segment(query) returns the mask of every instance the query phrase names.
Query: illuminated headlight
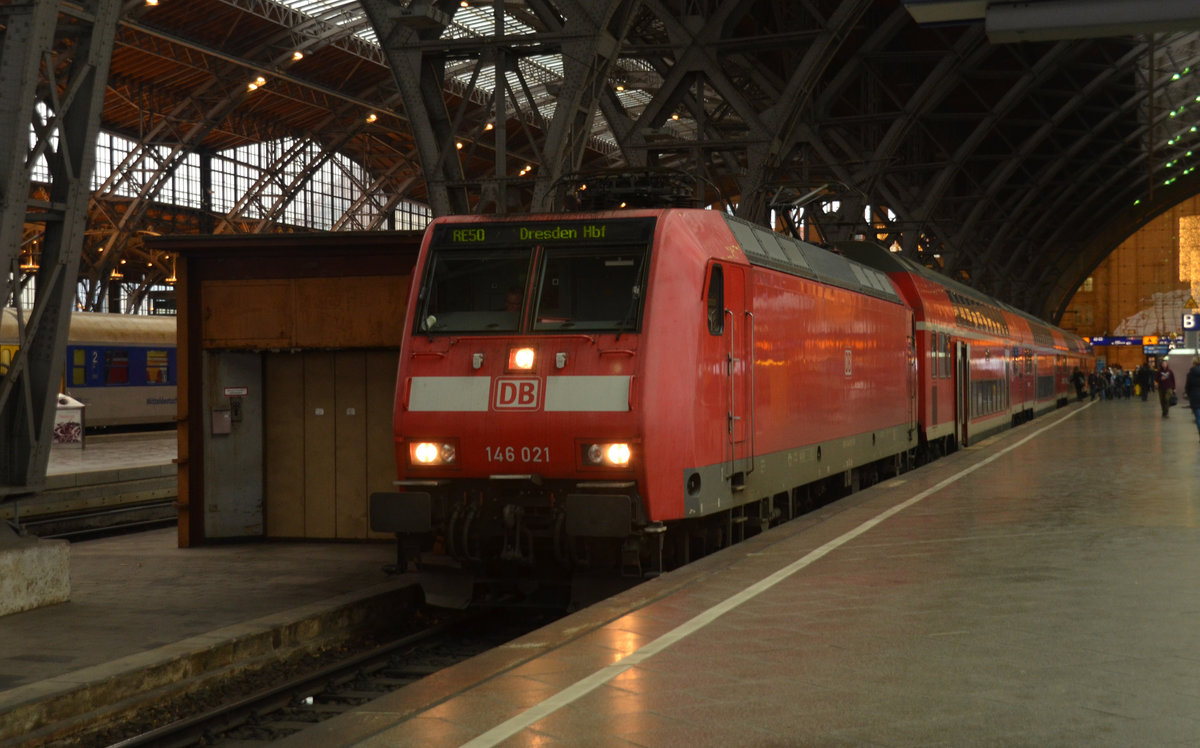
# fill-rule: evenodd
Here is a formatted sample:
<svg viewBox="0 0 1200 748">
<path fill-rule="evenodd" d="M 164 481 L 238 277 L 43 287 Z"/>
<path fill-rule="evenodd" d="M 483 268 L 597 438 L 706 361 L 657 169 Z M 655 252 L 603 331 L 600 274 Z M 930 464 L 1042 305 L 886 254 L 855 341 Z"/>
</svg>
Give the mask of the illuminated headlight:
<svg viewBox="0 0 1200 748">
<path fill-rule="evenodd" d="M 415 465 L 427 466 L 450 465 L 454 464 L 456 460 L 456 451 L 454 443 L 444 442 L 410 442 L 409 446 L 410 458 L 411 463 Z"/>
<path fill-rule="evenodd" d="M 631 450 L 628 443 L 609 443 L 607 444 L 592 444 L 585 447 L 585 457 L 587 462 L 592 465 L 611 467 L 628 467 L 631 457 Z"/>
<path fill-rule="evenodd" d="M 509 349 L 508 366 L 509 370 L 523 370 L 527 371 L 533 369 L 535 361 L 535 353 L 533 348 L 527 347 Z"/>
</svg>

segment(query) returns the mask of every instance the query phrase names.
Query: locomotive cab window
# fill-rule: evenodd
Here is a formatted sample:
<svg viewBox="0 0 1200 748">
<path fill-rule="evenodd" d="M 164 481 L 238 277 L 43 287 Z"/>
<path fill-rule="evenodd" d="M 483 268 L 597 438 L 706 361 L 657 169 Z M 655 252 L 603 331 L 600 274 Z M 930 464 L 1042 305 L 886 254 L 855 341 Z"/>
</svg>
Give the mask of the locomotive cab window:
<svg viewBox="0 0 1200 748">
<path fill-rule="evenodd" d="M 511 332 L 519 329 L 532 250 L 526 247 L 500 250 L 478 251 L 448 250 L 434 253 L 431 257 L 416 323 L 418 333 L 497 332 Z"/>
<path fill-rule="evenodd" d="M 723 271 L 721 265 L 714 265 L 711 270 L 708 286 L 707 299 L 707 322 L 710 335 L 722 335 L 724 330 Z"/>
<path fill-rule="evenodd" d="M 549 248 L 545 250 L 534 318 L 533 329 L 539 331 L 566 329 L 593 331 L 628 331 L 637 329 L 642 302 L 643 272 L 645 252 L 641 250 L 598 251 L 585 248 Z"/>
</svg>

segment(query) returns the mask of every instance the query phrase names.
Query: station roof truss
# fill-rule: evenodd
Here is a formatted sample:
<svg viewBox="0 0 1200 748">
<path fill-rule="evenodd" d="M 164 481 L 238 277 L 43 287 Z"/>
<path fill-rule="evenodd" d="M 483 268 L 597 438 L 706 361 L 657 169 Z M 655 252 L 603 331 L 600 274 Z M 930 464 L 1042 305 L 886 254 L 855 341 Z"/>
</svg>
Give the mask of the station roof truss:
<svg viewBox="0 0 1200 748">
<path fill-rule="evenodd" d="M 894 0 L 286 0 L 127 0 L 121 6 L 100 127 L 126 144 L 93 191 L 80 275 L 91 284 L 84 306 L 95 305 L 117 275 L 145 290 L 169 278 L 170 259 L 144 247 L 145 234 L 278 232 L 313 228 L 296 222 L 296 199 L 323 170 L 335 169 L 349 193 L 323 225 L 332 230 L 393 229 L 399 205 L 427 205 L 431 214 L 563 210 L 570 176 L 595 171 L 671 170 L 691 175 L 697 205 L 720 207 L 752 222 L 802 230 L 809 239 L 831 243 L 865 235 L 1029 313 L 1057 320 L 1077 286 L 1119 242 L 1156 215 L 1197 192 L 1200 151 L 1200 36 L 1177 23 L 1121 35 L 996 43 L 982 19 L 939 17 L 923 26 L 917 18 L 955 3 L 927 2 L 921 12 Z M 212 164 L 236 171 L 239 149 L 260 148 L 272 144 L 229 201 L 213 200 Z M 198 175 L 192 200 L 172 198 L 186 170 Z M 70 45 L 69 24 L 63 23 L 58 44 Z"/>
</svg>

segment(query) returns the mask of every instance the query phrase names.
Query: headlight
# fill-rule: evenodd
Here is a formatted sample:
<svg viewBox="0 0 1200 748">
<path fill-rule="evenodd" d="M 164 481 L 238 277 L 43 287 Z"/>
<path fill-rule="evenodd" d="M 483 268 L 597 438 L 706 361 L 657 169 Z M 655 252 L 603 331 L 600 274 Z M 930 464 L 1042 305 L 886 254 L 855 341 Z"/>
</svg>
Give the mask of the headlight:
<svg viewBox="0 0 1200 748">
<path fill-rule="evenodd" d="M 584 446 L 584 454 L 585 462 L 590 465 L 621 468 L 628 467 L 631 457 L 631 449 L 629 443 L 604 443 L 602 444 L 592 444 Z"/>
<path fill-rule="evenodd" d="M 533 369 L 535 361 L 535 352 L 533 348 L 527 347 L 510 349 L 508 360 L 508 370 L 513 371 L 527 371 Z"/>
<path fill-rule="evenodd" d="M 410 463 L 414 465 L 425 466 L 452 465 L 456 462 L 456 449 L 454 444 L 450 442 L 409 442 Z"/>
</svg>

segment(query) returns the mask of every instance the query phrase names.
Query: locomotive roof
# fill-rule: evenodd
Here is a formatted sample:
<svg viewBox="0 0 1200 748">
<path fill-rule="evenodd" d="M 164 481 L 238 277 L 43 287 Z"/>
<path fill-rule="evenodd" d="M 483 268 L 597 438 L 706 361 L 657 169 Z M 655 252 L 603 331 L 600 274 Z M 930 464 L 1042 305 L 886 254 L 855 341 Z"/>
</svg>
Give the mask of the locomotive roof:
<svg viewBox="0 0 1200 748">
<path fill-rule="evenodd" d="M 884 272 L 829 250 L 796 239 L 735 217 L 723 214 L 730 229 L 751 264 L 766 267 L 900 303 L 902 299 Z"/>
</svg>

